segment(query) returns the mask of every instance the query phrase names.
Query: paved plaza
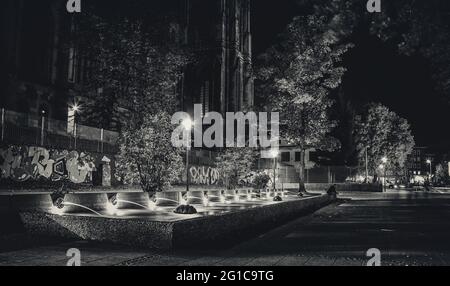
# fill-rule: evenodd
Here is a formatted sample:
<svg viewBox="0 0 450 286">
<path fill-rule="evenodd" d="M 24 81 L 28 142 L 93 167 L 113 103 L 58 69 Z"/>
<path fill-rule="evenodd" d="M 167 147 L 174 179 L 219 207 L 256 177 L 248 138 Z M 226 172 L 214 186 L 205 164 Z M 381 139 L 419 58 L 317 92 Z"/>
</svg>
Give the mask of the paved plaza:
<svg viewBox="0 0 450 286">
<path fill-rule="evenodd" d="M 278 265 L 291 266 L 365 266 L 369 259 L 366 255 L 367 249 L 376 248 L 381 251 L 381 265 L 450 265 L 450 195 L 443 192 L 430 193 L 409 191 L 390 191 L 384 194 L 378 193 L 340 194 L 341 201 L 324 208 L 308 216 L 299 218 L 259 236 L 230 247 L 222 247 L 218 245 L 213 249 L 197 249 L 169 252 L 153 252 L 146 250 L 128 249 L 118 246 L 81 241 L 65 242 L 56 244 L 0 253 L 0 265 L 31 265 L 42 266 L 47 265 L 64 266 L 69 258 L 65 255 L 69 248 L 78 248 L 81 252 L 81 262 L 83 266 L 104 266 L 113 265 L 136 266 L 182 265 L 187 266 L 270 266 Z"/>
</svg>

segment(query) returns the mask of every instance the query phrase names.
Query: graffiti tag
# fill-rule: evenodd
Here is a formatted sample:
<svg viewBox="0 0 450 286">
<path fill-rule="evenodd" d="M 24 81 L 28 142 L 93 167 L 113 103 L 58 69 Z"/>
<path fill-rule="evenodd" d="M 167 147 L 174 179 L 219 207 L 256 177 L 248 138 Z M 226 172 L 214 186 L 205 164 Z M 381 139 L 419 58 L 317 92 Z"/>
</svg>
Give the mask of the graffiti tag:
<svg viewBox="0 0 450 286">
<path fill-rule="evenodd" d="M 21 182 L 43 178 L 56 181 L 67 179 L 74 183 L 82 183 L 92 181 L 92 173 L 95 168 L 94 158 L 87 154 L 82 152 L 62 150 L 64 151 L 50 150 L 40 147 L 11 146 L 6 149 L 0 149 L 0 179 L 8 178 L 16 181 Z"/>
<path fill-rule="evenodd" d="M 198 167 L 194 166 L 190 168 L 190 179 L 192 183 L 200 185 L 216 185 L 219 183 L 220 175 L 219 171 L 215 168 L 202 166 L 203 167 Z"/>
</svg>

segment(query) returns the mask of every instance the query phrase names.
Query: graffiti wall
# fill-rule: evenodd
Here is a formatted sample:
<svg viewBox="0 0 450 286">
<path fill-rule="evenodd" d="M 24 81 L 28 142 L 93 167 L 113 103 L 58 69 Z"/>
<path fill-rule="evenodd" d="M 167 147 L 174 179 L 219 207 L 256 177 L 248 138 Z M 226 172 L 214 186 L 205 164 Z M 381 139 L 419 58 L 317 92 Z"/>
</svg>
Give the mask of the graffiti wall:
<svg viewBox="0 0 450 286">
<path fill-rule="evenodd" d="M 43 179 L 47 179 L 53 181 L 69 180 L 71 182 L 76 184 L 92 182 L 92 172 L 96 169 L 95 158 L 87 153 L 75 151 L 61 150 L 50 150 L 41 147 L 9 146 L 0 148 L 0 179 L 10 179 L 14 181 L 21 182 Z"/>
<path fill-rule="evenodd" d="M 201 185 L 218 185 L 219 183 L 220 178 L 220 174 L 217 168 L 210 167 L 204 166 L 192 166 L 189 171 L 190 171 L 190 181 L 192 184 Z"/>
</svg>

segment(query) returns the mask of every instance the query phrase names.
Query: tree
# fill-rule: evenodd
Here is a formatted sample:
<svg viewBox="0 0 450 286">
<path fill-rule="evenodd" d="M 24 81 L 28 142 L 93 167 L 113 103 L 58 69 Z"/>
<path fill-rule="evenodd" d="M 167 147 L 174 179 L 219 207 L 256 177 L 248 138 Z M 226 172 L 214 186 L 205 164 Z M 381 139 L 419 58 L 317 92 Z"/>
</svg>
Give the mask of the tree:
<svg viewBox="0 0 450 286">
<path fill-rule="evenodd" d="M 354 133 L 355 143 L 359 161 L 361 166 L 365 165 L 366 155 L 367 148 L 368 166 L 373 175 L 376 175 L 378 167 L 382 164 L 382 159 L 385 157 L 389 160 L 385 167 L 391 174 L 400 174 L 404 170 L 408 155 L 412 152 L 415 144 L 413 136 L 411 134 L 410 126 L 408 122 L 386 107 L 380 104 L 376 104 L 372 103 L 367 106 L 361 115 L 356 116 L 355 121 L 355 128 Z"/>
<path fill-rule="evenodd" d="M 234 147 L 236 148 L 229 148 L 225 149 L 221 152 L 217 158 L 216 164 L 219 171 L 221 175 L 223 182 L 228 189 L 233 189 L 239 186 L 244 186 L 248 176 L 251 172 L 257 157 L 257 153 L 256 149 L 246 147 L 242 148 Z"/>
<path fill-rule="evenodd" d="M 116 163 L 117 167 L 117 174 L 123 182 L 128 184 L 139 183 L 144 191 L 152 195 L 165 189 L 178 180 L 183 169 L 183 164 L 179 149 L 173 147 L 171 140 L 172 125 L 171 124 L 171 118 L 167 112 L 161 112 L 157 114 L 145 117 L 143 123 L 139 128 L 123 130 L 121 135 L 120 148 Z"/>
<path fill-rule="evenodd" d="M 340 85 L 345 69 L 341 64 L 343 56 L 352 45 L 341 43 L 349 31 L 346 27 L 347 22 L 345 18 L 331 15 L 320 15 L 314 14 L 296 17 L 288 27 L 286 32 L 282 36 L 281 41 L 270 49 L 260 57 L 257 72 L 256 90 L 262 98 L 262 102 L 271 111 L 279 111 L 281 120 L 280 133 L 282 139 L 301 148 L 304 154 L 308 148 L 314 148 L 326 151 L 332 151 L 340 147 L 338 140 L 332 137 L 330 133 L 336 125 L 336 122 L 330 119 L 329 112 L 334 102 L 330 97 L 330 93 Z M 302 183 L 305 164 L 304 159 L 301 163 L 300 178 Z"/>
<path fill-rule="evenodd" d="M 443 185 L 448 186 L 450 183 L 450 176 L 447 162 L 443 162 L 445 163 L 438 164 L 436 167 L 435 173 L 435 177 L 434 181 L 440 185 Z"/>
<path fill-rule="evenodd" d="M 125 183 L 139 183 L 143 190 L 152 194 L 163 190 L 179 178 L 182 164 L 179 150 L 173 147 L 171 140 L 171 127 L 169 114 L 173 114 L 178 106 L 176 88 L 183 71 L 183 67 L 189 62 L 189 56 L 177 40 L 170 37 L 176 35 L 177 25 L 167 14 L 147 14 L 131 7 L 137 14 L 124 12 L 123 15 L 111 15 L 94 8 L 88 9 L 75 19 L 72 47 L 76 47 L 78 58 L 88 72 L 80 89 L 84 97 L 85 104 L 84 120 L 89 124 L 110 129 L 118 129 L 120 132 L 117 175 Z M 141 1 L 130 3 L 121 3 L 124 9 Z"/>
<path fill-rule="evenodd" d="M 371 31 L 384 41 L 388 41 L 397 44 L 400 53 L 407 55 L 419 54 L 426 58 L 430 63 L 431 70 L 437 89 L 442 95 L 447 96 L 448 103 L 450 103 L 450 72 L 448 68 L 450 64 L 450 24 L 448 20 L 448 16 L 450 12 L 450 6 L 447 1 L 439 0 L 418 1 L 402 0 L 396 1 L 385 1 L 383 10 L 376 18 L 372 19 L 371 26 Z"/>
<path fill-rule="evenodd" d="M 170 38 L 170 31 L 176 30 L 177 25 L 170 18 L 154 17 L 146 17 L 118 16 L 112 19 L 100 14 L 83 13 L 77 20 L 74 35 L 74 43 L 87 68 L 88 73 L 80 90 L 85 97 L 86 105 L 85 120 L 92 125 L 110 129 L 131 128 L 140 127 L 146 115 L 155 113 L 162 110 L 170 113 L 174 112 L 177 106 L 176 87 L 182 74 L 183 68 L 189 61 L 189 57 L 184 48 L 177 41 Z"/>
</svg>

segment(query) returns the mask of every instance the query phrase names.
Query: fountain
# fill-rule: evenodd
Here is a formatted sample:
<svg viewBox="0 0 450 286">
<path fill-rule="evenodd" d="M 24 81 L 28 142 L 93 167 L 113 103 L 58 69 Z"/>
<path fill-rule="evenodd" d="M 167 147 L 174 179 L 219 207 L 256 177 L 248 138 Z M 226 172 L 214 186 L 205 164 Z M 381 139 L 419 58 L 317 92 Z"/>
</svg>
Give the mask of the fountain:
<svg viewBox="0 0 450 286">
<path fill-rule="evenodd" d="M 281 221 L 307 209 L 314 209 L 335 199 L 327 195 L 313 197 L 299 198 L 295 194 L 280 190 L 276 192 L 269 190 L 259 191 L 259 200 L 256 192 L 247 190 L 215 190 L 201 191 L 157 193 L 154 197 L 142 192 L 121 192 L 112 194 L 102 193 L 83 193 L 59 194 L 52 196 L 53 207 L 49 213 L 28 211 L 20 214 L 29 231 L 44 234 L 53 234 L 59 236 L 91 240 L 117 242 L 125 244 L 160 249 L 169 249 L 177 245 L 181 245 L 221 237 L 225 237 L 264 225 L 277 220 Z M 196 212 L 191 207 L 193 201 L 200 206 Z M 282 201 L 272 200 L 277 195 L 283 197 Z M 249 216 L 254 219 L 248 221 Z M 173 212 L 178 209 L 177 213 Z"/>
</svg>

